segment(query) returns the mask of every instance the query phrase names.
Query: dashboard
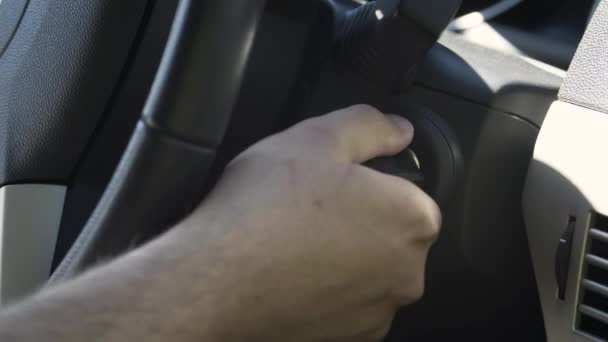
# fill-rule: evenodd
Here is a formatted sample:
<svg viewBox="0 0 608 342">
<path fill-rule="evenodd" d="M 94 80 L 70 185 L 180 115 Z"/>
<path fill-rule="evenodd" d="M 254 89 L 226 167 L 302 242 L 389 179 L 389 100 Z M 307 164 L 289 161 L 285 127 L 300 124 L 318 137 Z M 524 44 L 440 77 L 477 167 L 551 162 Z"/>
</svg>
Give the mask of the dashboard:
<svg viewBox="0 0 608 342">
<path fill-rule="evenodd" d="M 458 18 L 466 17 L 477 18 L 473 23 L 461 30 L 454 30 L 461 36 L 476 43 L 506 52 L 519 54 L 536 59 L 562 69 L 567 69 L 572 59 L 590 18 L 599 1 L 594 0 L 464 0 Z"/>
</svg>

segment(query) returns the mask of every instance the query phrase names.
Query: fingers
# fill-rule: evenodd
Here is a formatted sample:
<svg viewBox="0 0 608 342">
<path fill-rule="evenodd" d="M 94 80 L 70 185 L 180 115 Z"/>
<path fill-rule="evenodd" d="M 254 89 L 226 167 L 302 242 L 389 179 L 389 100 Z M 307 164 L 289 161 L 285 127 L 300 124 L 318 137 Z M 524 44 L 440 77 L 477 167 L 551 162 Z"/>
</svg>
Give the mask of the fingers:
<svg viewBox="0 0 608 342">
<path fill-rule="evenodd" d="M 438 233 L 441 222 L 441 213 L 439 207 L 431 197 L 422 190 L 412 183 L 404 180 L 402 178 L 386 174 L 364 167 L 357 166 L 357 185 L 353 184 L 353 186 L 367 193 L 366 197 L 373 203 L 382 209 L 391 213 L 393 217 L 407 221 L 412 225 L 424 227 L 427 233 L 420 237 L 421 240 L 433 240 Z"/>
<path fill-rule="evenodd" d="M 394 155 L 402 151 L 411 143 L 414 133 L 414 128 L 408 120 L 394 115 L 385 115 L 374 108 L 366 105 L 357 105 L 333 112 L 322 117 L 311 119 L 305 126 L 312 130 L 317 130 L 312 135 L 317 137 L 327 135 L 321 139 L 325 144 L 324 148 L 326 152 L 330 152 L 339 160 L 347 160 L 354 163 L 361 163 L 377 157 Z"/>
<path fill-rule="evenodd" d="M 358 200 L 365 197 L 367 210 L 377 217 L 382 217 L 384 224 L 377 227 L 372 233 L 386 237 L 381 239 L 385 244 L 385 250 L 390 251 L 390 260 L 394 260 L 398 264 L 408 265 L 404 268 L 394 267 L 389 293 L 392 299 L 398 305 L 410 304 L 420 299 L 424 292 L 424 279 L 426 259 L 428 251 L 439 235 L 441 224 L 441 213 L 435 202 L 425 193 L 413 184 L 400 178 L 385 174 L 360 166 L 354 166 L 352 182 L 349 186 L 355 193 L 349 195 Z"/>
</svg>

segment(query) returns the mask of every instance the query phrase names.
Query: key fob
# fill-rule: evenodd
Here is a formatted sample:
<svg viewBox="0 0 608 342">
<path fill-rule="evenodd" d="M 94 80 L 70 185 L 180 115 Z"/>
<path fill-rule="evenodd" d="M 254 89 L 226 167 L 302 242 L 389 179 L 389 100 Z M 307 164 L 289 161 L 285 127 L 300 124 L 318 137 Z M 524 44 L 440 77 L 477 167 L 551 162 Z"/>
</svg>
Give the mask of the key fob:
<svg viewBox="0 0 608 342">
<path fill-rule="evenodd" d="M 412 149 L 408 149 L 395 156 L 389 157 L 383 157 L 374 159 L 364 164 L 364 165 L 380 172 L 403 178 L 415 184 L 420 188 L 425 189 L 424 177 L 418 157 Z"/>
</svg>

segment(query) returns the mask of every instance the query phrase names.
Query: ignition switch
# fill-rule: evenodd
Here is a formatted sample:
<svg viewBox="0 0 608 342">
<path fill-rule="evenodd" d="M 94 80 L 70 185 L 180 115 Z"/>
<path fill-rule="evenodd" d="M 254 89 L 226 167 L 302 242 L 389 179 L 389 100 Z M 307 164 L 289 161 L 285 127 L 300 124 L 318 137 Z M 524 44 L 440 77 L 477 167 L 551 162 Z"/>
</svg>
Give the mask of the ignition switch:
<svg viewBox="0 0 608 342">
<path fill-rule="evenodd" d="M 462 156 L 455 135 L 444 120 L 427 108 L 409 103 L 400 103 L 391 108 L 391 113 L 406 113 L 405 117 L 411 121 L 415 128 L 414 139 L 409 149 L 393 157 L 379 158 L 370 161 L 364 165 L 376 170 L 404 178 L 417 185 L 431 196 L 439 205 L 443 209 L 447 209 L 459 185 L 462 181 L 463 171 L 463 165 Z"/>
<path fill-rule="evenodd" d="M 415 184 L 420 188 L 425 189 L 424 174 L 423 174 L 420 162 L 415 152 L 411 149 L 407 149 L 407 150 L 394 157 L 385 157 L 377 158 L 364 165 L 380 172 L 391 174 L 395 176 L 403 178 Z"/>
</svg>

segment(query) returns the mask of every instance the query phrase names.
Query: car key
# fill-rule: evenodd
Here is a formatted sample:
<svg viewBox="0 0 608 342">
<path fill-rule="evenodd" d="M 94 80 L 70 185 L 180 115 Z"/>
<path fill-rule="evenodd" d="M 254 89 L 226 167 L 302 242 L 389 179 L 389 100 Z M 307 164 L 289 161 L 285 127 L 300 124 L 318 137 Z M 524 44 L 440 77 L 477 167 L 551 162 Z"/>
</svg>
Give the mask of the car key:
<svg viewBox="0 0 608 342">
<path fill-rule="evenodd" d="M 420 162 L 415 152 L 411 149 L 408 149 L 395 156 L 389 157 L 382 157 L 371 160 L 363 164 L 365 166 L 373 169 L 377 171 L 399 177 L 407 180 L 415 184 L 425 190 L 425 181 Z"/>
</svg>

